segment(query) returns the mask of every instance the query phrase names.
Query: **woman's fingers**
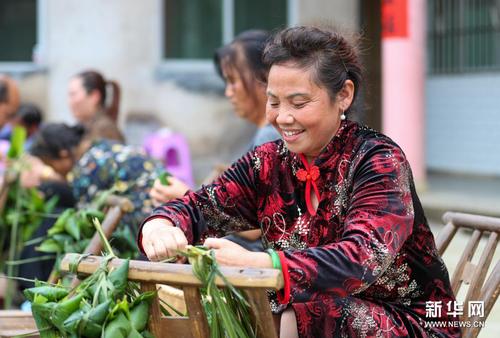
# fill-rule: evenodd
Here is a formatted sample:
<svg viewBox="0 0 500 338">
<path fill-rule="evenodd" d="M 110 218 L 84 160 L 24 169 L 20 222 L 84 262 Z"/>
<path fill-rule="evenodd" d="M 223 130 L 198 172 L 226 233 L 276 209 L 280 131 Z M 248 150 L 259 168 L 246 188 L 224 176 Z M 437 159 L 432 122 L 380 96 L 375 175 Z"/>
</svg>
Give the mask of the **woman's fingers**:
<svg viewBox="0 0 500 338">
<path fill-rule="evenodd" d="M 154 183 L 150 193 L 151 197 L 155 200 L 155 202 L 165 203 L 173 199 L 182 197 L 190 188 L 185 183 L 178 179 L 174 177 L 169 177 L 168 179 L 169 185 L 164 185 L 157 179 Z"/>
<path fill-rule="evenodd" d="M 173 226 L 170 222 L 164 219 L 154 219 L 144 224 L 142 232 L 142 245 L 147 256 L 151 260 L 156 261 L 160 261 L 170 257 L 173 257 L 177 255 L 179 250 L 184 250 L 188 242 L 182 230 Z"/>
<path fill-rule="evenodd" d="M 152 261 L 156 261 L 156 254 L 155 249 L 152 243 L 147 243 L 143 241 L 143 248 L 146 255 L 148 259 Z"/>
<path fill-rule="evenodd" d="M 217 238 L 207 238 L 204 243 L 203 246 L 207 247 L 209 249 L 221 249 L 224 245 L 224 243 L 220 241 L 224 241 L 223 239 Z"/>
<path fill-rule="evenodd" d="M 176 256 L 177 252 L 177 244 L 174 238 L 171 234 L 167 234 L 160 237 L 158 235 L 147 244 L 148 251 L 146 251 L 146 246 L 143 245 L 145 249 L 147 255 L 150 260 L 155 261 L 161 261 L 170 257 Z"/>
<path fill-rule="evenodd" d="M 221 238 L 207 238 L 204 243 L 204 246 L 210 249 L 227 249 L 242 250 L 246 251 L 246 249 L 245 249 L 238 244 L 234 242 L 227 239 Z"/>
<path fill-rule="evenodd" d="M 182 230 L 176 227 L 174 228 L 173 229 L 172 234 L 177 245 L 177 250 L 184 250 L 188 243 L 187 239 L 185 235 L 182 231 Z"/>
</svg>

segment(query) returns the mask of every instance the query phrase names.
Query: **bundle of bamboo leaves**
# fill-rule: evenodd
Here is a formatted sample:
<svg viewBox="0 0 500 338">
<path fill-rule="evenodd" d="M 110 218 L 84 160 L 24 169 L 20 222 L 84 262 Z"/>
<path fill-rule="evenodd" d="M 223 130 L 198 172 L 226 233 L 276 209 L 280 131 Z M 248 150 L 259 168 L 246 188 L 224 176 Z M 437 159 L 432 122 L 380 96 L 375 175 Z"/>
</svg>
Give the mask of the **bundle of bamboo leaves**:
<svg viewBox="0 0 500 338">
<path fill-rule="evenodd" d="M 119 267 L 109 272 L 106 266 L 112 256 L 108 256 L 103 265 L 73 290 L 69 290 L 59 285 L 52 286 L 42 283 L 24 291 L 26 298 L 32 302 L 32 313 L 42 338 L 47 337 L 108 337 L 112 338 L 141 337 L 151 337 L 150 333 L 145 331 L 148 321 L 150 300 L 156 293 L 150 292 L 140 294 L 136 283 L 128 282 L 128 259 Z"/>
<path fill-rule="evenodd" d="M 49 253 L 57 253 L 72 252 L 81 253 L 89 243 L 95 231 L 92 225 L 92 219 L 96 218 L 101 222 L 104 217 L 104 213 L 95 209 L 88 209 L 76 210 L 70 207 L 62 213 L 51 228 L 47 232 L 47 238 L 37 248 L 38 251 Z"/>
<path fill-rule="evenodd" d="M 60 274 L 59 268 L 60 262 L 65 253 L 83 253 L 90 242 L 95 232 L 92 222 L 94 218 L 101 222 L 104 217 L 104 213 L 99 210 L 92 208 L 77 210 L 70 208 L 64 211 L 58 218 L 51 228 L 47 231 L 47 235 L 36 249 L 38 251 L 55 255 L 55 263 L 51 278 L 56 279 Z M 62 281 L 64 285 L 68 284 L 69 279 L 63 277 Z"/>
<path fill-rule="evenodd" d="M 198 246 L 188 246 L 185 251 L 179 254 L 186 256 L 192 266 L 194 275 L 202 282 L 203 286 L 200 291 L 202 296 L 201 302 L 202 302 L 210 329 L 210 338 L 235 338 L 256 337 L 256 330 L 250 314 L 250 306 L 242 293 L 230 284 L 221 272 L 215 258 L 214 251 Z M 225 282 L 225 288 L 220 288 L 215 285 L 215 278 L 218 276 Z"/>
<path fill-rule="evenodd" d="M 153 337 L 146 329 L 148 323 L 150 302 L 155 292 L 140 293 L 138 284 L 128 281 L 129 260 L 110 272 L 107 267 L 109 260 L 116 257 L 102 232 L 100 225 L 96 220 L 95 225 L 103 241 L 108 254 L 99 268 L 76 287 L 70 290 L 62 285 L 51 285 L 39 282 L 35 287 L 25 290 L 25 297 L 32 302 L 32 313 L 42 338 L 65 337 L 89 337 L 120 338 Z M 73 269 L 74 271 L 79 262 L 74 262 Z"/>
<path fill-rule="evenodd" d="M 41 239 L 41 243 L 35 250 L 50 254 L 55 254 L 55 263 L 51 278 L 57 278 L 60 274 L 59 268 L 60 262 L 66 253 L 83 253 L 90 242 L 95 233 L 95 229 L 93 225 L 93 220 L 96 219 L 101 223 L 105 216 L 104 212 L 106 199 L 115 192 L 114 189 L 101 191 L 91 203 L 84 208 L 77 209 L 73 208 L 66 209 L 57 219 L 51 228 L 47 231 L 47 235 Z M 119 258 L 133 258 L 137 256 L 136 244 L 132 241 L 133 236 L 127 226 L 120 223 L 111 238 L 113 250 Z M 67 284 L 68 278 L 62 278 L 63 284 Z M 123 240 L 123 237 L 128 237 L 128 240 Z"/>
</svg>

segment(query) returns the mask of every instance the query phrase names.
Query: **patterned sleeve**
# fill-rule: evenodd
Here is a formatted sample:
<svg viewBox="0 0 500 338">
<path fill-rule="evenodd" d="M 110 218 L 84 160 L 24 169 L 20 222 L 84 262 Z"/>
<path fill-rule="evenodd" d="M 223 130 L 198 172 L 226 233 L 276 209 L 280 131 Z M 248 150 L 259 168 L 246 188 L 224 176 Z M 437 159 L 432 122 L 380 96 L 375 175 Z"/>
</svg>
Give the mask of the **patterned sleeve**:
<svg viewBox="0 0 500 338">
<path fill-rule="evenodd" d="M 414 220 L 413 203 L 410 185 L 412 180 L 409 165 L 401 149 L 388 141 L 384 142 L 379 139 L 364 142 L 352 163 L 348 180 L 352 187 L 346 213 L 344 217 L 344 231 L 340 241 L 322 246 L 299 250 L 288 250 L 284 252 L 289 271 L 290 279 L 291 299 L 299 301 L 308 294 L 327 291 L 341 295 L 356 294 L 368 288 L 385 271 L 395 258 L 405 241 L 411 234 Z"/>
<path fill-rule="evenodd" d="M 194 243 L 200 240 L 202 236 L 209 234 L 213 236 L 221 236 L 233 232 L 254 229 L 258 226 L 257 220 L 256 193 L 254 174 L 252 167 L 254 153 L 250 152 L 236 162 L 211 184 L 203 187 L 197 191 L 187 193 L 184 197 L 165 204 L 155 209 L 152 215 L 145 220 L 141 226 L 150 219 L 160 217 L 168 219 L 184 231 L 189 243 Z M 143 251 L 141 243 L 141 236 L 138 240 L 139 248 Z"/>
</svg>

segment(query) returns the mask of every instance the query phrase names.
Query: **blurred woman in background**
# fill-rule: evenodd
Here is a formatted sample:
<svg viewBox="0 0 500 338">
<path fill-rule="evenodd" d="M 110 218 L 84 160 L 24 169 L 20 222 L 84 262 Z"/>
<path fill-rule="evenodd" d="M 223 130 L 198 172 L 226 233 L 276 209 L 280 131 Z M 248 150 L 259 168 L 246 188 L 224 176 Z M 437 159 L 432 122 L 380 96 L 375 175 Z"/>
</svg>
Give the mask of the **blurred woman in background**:
<svg viewBox="0 0 500 338">
<path fill-rule="evenodd" d="M 17 110 L 19 106 L 20 101 L 19 96 L 19 91 L 17 86 L 15 82 L 9 77 L 0 74 L 0 129 L 6 124 L 8 120 Z"/>
<path fill-rule="evenodd" d="M 102 138 L 113 140 L 120 142 L 124 142 L 124 138 L 117 125 L 120 96 L 120 89 L 116 81 L 107 81 L 99 72 L 88 70 L 75 75 L 70 81 L 68 95 L 69 105 L 75 119 L 86 128 L 86 133 L 85 137 L 92 140 Z M 111 97 L 107 94 L 111 91 Z M 109 98 L 110 104 L 106 104 Z M 112 87 L 112 91 L 107 89 Z"/>
<path fill-rule="evenodd" d="M 257 130 L 250 144 L 250 148 L 279 139 L 281 135 L 266 121 L 266 80 L 270 68 L 262 62 L 262 55 L 266 42 L 270 36 L 268 32 L 260 30 L 249 30 L 239 34 L 232 42 L 216 50 L 214 57 L 214 63 L 218 74 L 225 81 L 225 95 L 231 103 L 236 114 L 240 117 L 257 126 Z M 162 185 L 160 181 L 156 180 L 150 194 L 157 205 L 173 199 L 182 197 L 185 193 L 189 191 L 190 187 L 180 180 L 174 177 L 169 177 L 169 186 Z M 218 173 L 223 172 L 219 169 Z"/>
<path fill-rule="evenodd" d="M 250 30 L 241 33 L 230 43 L 216 50 L 214 57 L 214 62 L 217 72 L 225 82 L 225 95 L 231 103 L 236 114 L 240 117 L 257 126 L 257 130 L 250 145 L 250 149 L 268 142 L 280 139 L 280 135 L 272 125 L 266 120 L 266 106 L 267 98 L 265 90 L 269 67 L 263 63 L 262 57 L 265 45 L 270 36 L 268 32 L 260 30 Z M 150 194 L 156 204 L 165 203 L 173 199 L 181 197 L 190 190 L 189 186 L 175 177 L 168 177 L 169 185 L 164 185 L 157 179 L 154 184 Z M 231 234 L 225 237 L 252 251 L 259 251 L 263 250 L 262 244 L 259 240 L 261 236 L 261 230 L 251 230 L 235 234 Z M 204 181 L 210 183 L 228 167 L 222 166 Z"/>
</svg>

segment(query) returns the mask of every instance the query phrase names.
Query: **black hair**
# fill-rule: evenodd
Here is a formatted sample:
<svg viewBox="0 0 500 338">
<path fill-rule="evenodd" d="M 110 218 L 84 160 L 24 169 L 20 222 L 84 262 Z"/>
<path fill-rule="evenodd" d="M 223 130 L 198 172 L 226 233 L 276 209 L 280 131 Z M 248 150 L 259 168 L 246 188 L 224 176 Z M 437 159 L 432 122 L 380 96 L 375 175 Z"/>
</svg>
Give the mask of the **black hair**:
<svg viewBox="0 0 500 338">
<path fill-rule="evenodd" d="M 82 84 L 87 94 L 89 94 L 95 90 L 99 92 L 100 96 L 100 104 L 110 118 L 114 121 L 116 121 L 118 117 L 119 104 L 120 96 L 120 88 L 117 82 L 112 80 L 106 81 L 102 74 L 96 71 L 91 70 L 87 70 L 80 73 L 75 76 L 82 80 Z M 113 90 L 112 97 L 112 101 L 106 108 L 106 103 L 107 93 L 106 88 L 107 84 L 111 86 Z"/>
<path fill-rule="evenodd" d="M 280 64 L 291 62 L 301 68 L 313 70 L 313 80 L 317 85 L 326 89 L 331 99 L 335 99 L 339 91 L 344 87 L 345 81 L 349 79 L 353 82 L 355 90 L 352 104 L 346 112 L 353 106 L 363 80 L 363 72 L 360 60 L 357 54 L 357 50 L 338 32 L 330 28 L 324 28 L 309 26 L 299 26 L 285 29 L 276 33 L 267 45 L 263 54 L 264 62 L 270 67 L 275 64 Z"/>
<path fill-rule="evenodd" d="M 15 116 L 18 117 L 22 125 L 26 127 L 38 126 L 41 124 L 43 117 L 41 110 L 35 105 L 31 104 L 21 104 Z"/>
<path fill-rule="evenodd" d="M 214 57 L 214 62 L 216 70 L 220 77 L 224 79 L 223 70 L 224 66 L 229 66 L 239 72 L 246 90 L 251 96 L 252 92 L 249 89 L 255 80 L 262 83 L 267 83 L 267 76 L 270 68 L 263 62 L 262 57 L 265 46 L 270 36 L 269 32 L 262 30 L 248 30 L 237 35 L 231 43 L 216 50 Z M 248 71 L 243 70 L 246 63 Z"/>
<path fill-rule="evenodd" d="M 5 81 L 2 79 L 0 79 L 0 103 L 6 103 L 8 100 L 8 89 L 6 81 Z"/>
<path fill-rule="evenodd" d="M 61 150 L 65 150 L 71 152 L 75 147 L 79 145 L 85 132 L 85 128 L 81 125 L 69 126 L 63 123 L 49 123 L 51 124 L 44 125 L 37 134 L 33 143 L 30 149 L 30 153 L 35 156 L 42 158 L 59 159 Z"/>
</svg>

